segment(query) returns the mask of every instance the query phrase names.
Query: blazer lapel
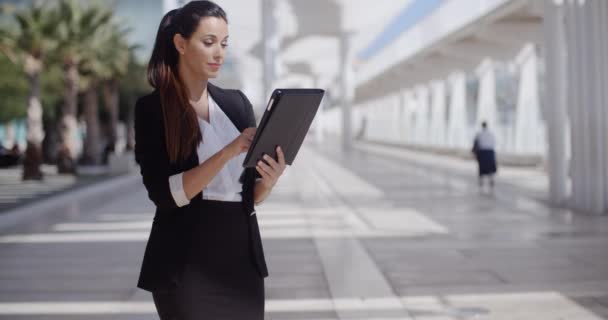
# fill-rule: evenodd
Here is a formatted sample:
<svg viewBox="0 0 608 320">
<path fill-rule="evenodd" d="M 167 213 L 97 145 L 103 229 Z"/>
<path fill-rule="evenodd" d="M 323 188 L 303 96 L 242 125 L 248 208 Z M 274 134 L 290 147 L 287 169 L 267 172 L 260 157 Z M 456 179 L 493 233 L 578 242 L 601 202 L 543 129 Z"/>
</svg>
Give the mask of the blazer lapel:
<svg viewBox="0 0 608 320">
<path fill-rule="evenodd" d="M 246 128 L 247 128 L 245 119 L 244 118 L 244 114 L 241 110 L 241 103 L 238 101 L 236 101 L 234 95 L 229 95 L 227 91 L 217 87 L 210 83 L 208 83 L 207 87 L 209 95 L 211 96 L 220 108 L 227 116 L 239 131 L 242 132 Z"/>
</svg>

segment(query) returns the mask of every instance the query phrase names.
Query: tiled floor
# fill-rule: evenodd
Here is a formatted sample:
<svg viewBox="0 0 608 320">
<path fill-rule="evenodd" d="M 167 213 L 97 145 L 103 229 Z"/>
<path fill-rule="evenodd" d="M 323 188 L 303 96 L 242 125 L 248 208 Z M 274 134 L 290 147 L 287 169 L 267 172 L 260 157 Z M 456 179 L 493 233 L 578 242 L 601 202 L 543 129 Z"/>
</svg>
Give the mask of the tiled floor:
<svg viewBox="0 0 608 320">
<path fill-rule="evenodd" d="M 346 154 L 330 143 L 322 146 L 309 145 L 301 151 L 293 167 L 289 168 L 269 200 L 257 209 L 271 276 L 266 281 L 267 319 L 455 319 L 521 319 L 540 320 L 563 319 L 608 319 L 608 219 L 548 208 L 536 199 L 543 196 L 543 174 L 505 171 L 494 194 L 479 193 L 472 165 L 443 158 L 428 161 L 426 156 L 391 154 L 363 147 Z M 102 206 L 91 208 L 81 204 L 55 216 L 37 220 L 0 235 L 0 319 L 156 319 L 149 294 L 134 288 L 154 208 L 141 187 Z"/>
<path fill-rule="evenodd" d="M 77 178 L 72 175 L 61 175 L 57 174 L 56 166 L 43 165 L 41 169 L 44 173 L 45 177 L 43 181 L 22 181 L 22 167 L 18 166 L 0 169 L 0 213 L 13 208 L 30 200 L 36 198 L 71 187 L 77 183 Z"/>
</svg>

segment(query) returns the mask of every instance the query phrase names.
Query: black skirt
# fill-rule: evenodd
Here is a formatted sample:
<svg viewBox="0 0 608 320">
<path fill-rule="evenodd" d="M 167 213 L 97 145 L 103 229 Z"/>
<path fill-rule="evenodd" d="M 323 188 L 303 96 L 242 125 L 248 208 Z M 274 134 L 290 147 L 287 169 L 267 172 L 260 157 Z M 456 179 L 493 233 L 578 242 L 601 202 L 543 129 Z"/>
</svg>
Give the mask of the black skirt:
<svg viewBox="0 0 608 320">
<path fill-rule="evenodd" d="M 175 287 L 163 292 L 152 292 L 161 319 L 230 319 L 264 319 L 264 282 L 252 260 L 249 232 L 248 219 L 240 202 L 205 201 L 202 207 L 206 210 L 193 219 L 191 238 L 185 266 Z"/>
<path fill-rule="evenodd" d="M 476 154 L 477 159 L 479 168 L 479 174 L 480 176 L 484 175 L 495 174 L 497 171 L 496 159 L 494 150 L 478 150 Z"/>
</svg>

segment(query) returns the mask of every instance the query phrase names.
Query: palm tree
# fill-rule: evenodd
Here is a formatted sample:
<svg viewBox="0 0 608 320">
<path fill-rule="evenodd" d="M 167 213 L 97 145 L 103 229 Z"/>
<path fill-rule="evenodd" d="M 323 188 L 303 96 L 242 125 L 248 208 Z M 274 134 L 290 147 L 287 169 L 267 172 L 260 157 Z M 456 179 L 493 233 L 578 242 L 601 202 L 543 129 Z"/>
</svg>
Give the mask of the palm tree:
<svg viewBox="0 0 608 320">
<path fill-rule="evenodd" d="M 98 91 L 102 76 L 109 72 L 109 68 L 105 61 L 101 59 L 102 53 L 105 51 L 104 46 L 108 45 L 108 32 L 109 26 L 103 25 L 103 31 L 98 31 L 96 35 L 89 44 L 89 50 L 84 53 L 79 67 L 79 71 L 81 75 L 81 87 L 84 94 L 84 116 L 86 124 L 86 136 L 83 153 L 82 163 L 95 165 L 99 163 L 101 147 L 100 146 L 100 134 L 98 112 Z"/>
<path fill-rule="evenodd" d="M 146 78 L 146 65 L 142 63 L 139 63 L 134 51 L 131 51 L 126 75 L 120 82 L 120 108 L 122 116 L 126 124 L 126 150 L 130 151 L 134 150 L 134 108 L 137 97 L 145 94 L 151 91 L 152 89 L 149 85 Z"/>
<path fill-rule="evenodd" d="M 39 180 L 44 177 L 40 169 L 42 161 L 42 141 L 44 137 L 42 122 L 42 107 L 40 101 L 41 87 L 40 76 L 45 64 L 47 54 L 53 49 L 56 44 L 53 40 L 55 35 L 55 26 L 50 9 L 43 4 L 36 2 L 29 7 L 14 14 L 18 24 L 18 31 L 13 33 L 7 30 L 2 31 L 0 35 L 0 51 L 7 55 L 12 62 L 23 67 L 29 83 L 29 91 L 27 101 L 27 128 L 28 126 L 26 156 L 24 161 L 23 174 L 23 180 L 35 179 Z"/>
<path fill-rule="evenodd" d="M 98 164 L 100 159 L 99 155 L 101 150 L 100 145 L 99 121 L 97 116 L 98 108 L 98 91 L 99 85 L 103 87 L 104 104 L 109 115 L 110 121 L 109 143 L 104 150 L 104 156 L 114 149 L 116 138 L 116 130 L 118 119 L 118 108 L 119 102 L 118 87 L 119 79 L 123 77 L 127 71 L 131 48 L 126 39 L 129 29 L 120 29 L 117 24 L 111 23 L 102 27 L 90 45 L 90 49 L 83 57 L 81 68 L 82 81 L 85 94 L 84 100 L 85 112 L 85 120 L 87 124 L 87 136 L 84 151 L 83 162 L 89 164 Z"/>
<path fill-rule="evenodd" d="M 77 108 L 77 102 L 80 80 L 79 66 L 85 55 L 89 52 L 98 32 L 102 26 L 108 23 L 112 16 L 113 11 L 94 6 L 82 7 L 74 0 L 60 0 L 58 6 L 57 24 L 58 40 L 58 59 L 63 64 L 65 88 L 61 127 L 62 149 L 58 158 L 60 171 L 68 173 L 76 173 L 75 165 L 77 124 L 76 120 Z"/>
<path fill-rule="evenodd" d="M 99 141 L 100 139 L 100 133 L 98 113 L 98 85 L 99 81 L 94 70 L 84 70 L 81 79 L 84 92 L 84 116 L 86 124 L 86 136 L 83 147 L 84 147 L 83 154 L 82 163 L 87 164 L 95 165 L 99 163 L 101 150 Z"/>
<path fill-rule="evenodd" d="M 130 29 L 122 29 L 115 23 L 109 30 L 110 34 L 100 55 L 100 59 L 106 66 L 102 75 L 103 82 L 102 84 L 103 90 L 104 104 L 109 116 L 110 127 L 109 140 L 106 149 L 109 153 L 114 151 L 117 138 L 117 127 L 119 115 L 119 81 L 125 76 L 128 71 L 129 65 L 133 50 L 137 49 L 137 45 L 133 46 L 128 43 L 126 37 Z"/>
</svg>

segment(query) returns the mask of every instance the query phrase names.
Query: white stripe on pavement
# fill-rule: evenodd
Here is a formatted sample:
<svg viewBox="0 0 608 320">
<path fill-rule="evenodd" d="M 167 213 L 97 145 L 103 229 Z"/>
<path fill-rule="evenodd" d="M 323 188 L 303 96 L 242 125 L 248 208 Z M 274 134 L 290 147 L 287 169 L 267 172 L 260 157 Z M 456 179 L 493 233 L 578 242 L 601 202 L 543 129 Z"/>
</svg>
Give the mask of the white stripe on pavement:
<svg viewBox="0 0 608 320">
<path fill-rule="evenodd" d="M 153 214 L 154 209 L 150 209 L 150 213 L 112 213 L 102 214 L 97 217 L 98 220 L 103 221 L 115 221 L 136 220 L 148 220 L 152 221 L 154 216 L 154 212 Z"/>
<path fill-rule="evenodd" d="M 0 244 L 27 243 L 63 243 L 86 242 L 140 242 L 148 240 L 149 232 L 145 231 L 121 232 L 108 232 L 101 231 L 97 232 L 78 232 L 56 233 L 26 234 L 20 234 L 0 236 Z M 281 229 L 262 230 L 262 238 L 267 239 L 289 239 L 310 238 L 314 237 L 321 238 L 341 238 L 345 237 L 366 238 L 409 237 L 418 237 L 430 235 L 435 233 L 424 231 L 390 231 L 358 230 L 319 228 L 312 230 L 308 228 L 281 228 Z"/>
<path fill-rule="evenodd" d="M 153 221 L 132 221 L 130 222 L 123 222 L 101 223 L 63 223 L 54 225 L 53 228 L 54 231 L 89 231 L 128 230 L 150 230 Z"/>
<path fill-rule="evenodd" d="M 0 237 L 0 243 L 54 243 L 63 242 L 67 243 L 72 242 L 119 242 L 146 241 L 148 238 L 149 232 L 80 232 L 76 233 L 54 233 L 32 234 L 10 235 Z"/>
<path fill-rule="evenodd" d="M 404 296 L 397 298 L 376 298 L 366 299 L 350 298 L 328 299 L 294 299 L 266 300 L 265 309 L 267 313 L 295 313 L 333 311 L 360 311 L 375 312 L 392 310 L 404 308 L 410 312 L 427 314 L 417 316 L 416 319 L 456 319 L 484 317 L 495 319 L 555 319 L 602 320 L 602 318 L 587 310 L 559 292 L 523 292 L 519 293 L 478 294 L 429 296 Z M 153 314 L 157 312 L 152 302 L 124 302 L 101 301 L 97 302 L 22 302 L 0 303 L 0 315 L 16 316 L 21 315 L 79 315 L 110 314 Z"/>
</svg>

